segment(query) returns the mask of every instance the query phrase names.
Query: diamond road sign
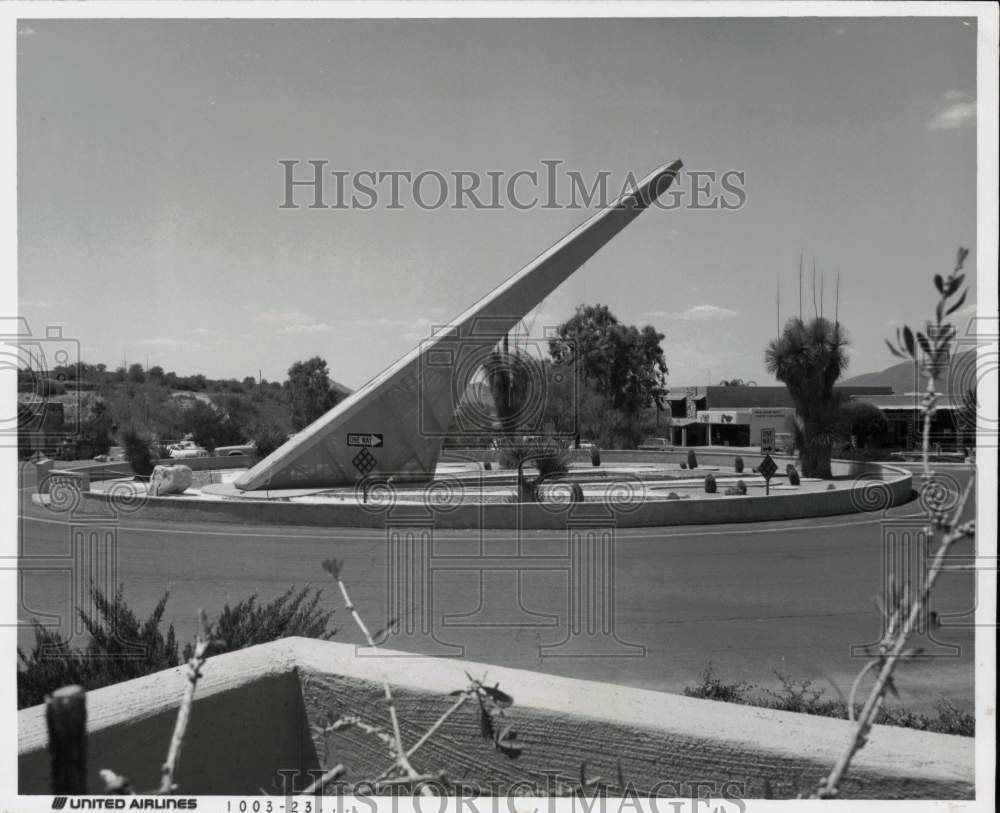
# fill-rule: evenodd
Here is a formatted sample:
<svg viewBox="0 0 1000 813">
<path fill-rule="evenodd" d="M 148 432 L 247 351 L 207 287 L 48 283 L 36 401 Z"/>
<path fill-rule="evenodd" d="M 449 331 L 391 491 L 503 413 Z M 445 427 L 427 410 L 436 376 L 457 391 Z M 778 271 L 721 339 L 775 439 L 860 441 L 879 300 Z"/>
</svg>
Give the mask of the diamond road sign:
<svg viewBox="0 0 1000 813">
<path fill-rule="evenodd" d="M 378 464 L 367 448 L 363 448 L 352 460 L 353 465 L 360 471 L 362 475 L 367 475 Z"/>
<path fill-rule="evenodd" d="M 758 471 L 768 482 L 774 475 L 778 469 L 777 465 L 773 460 L 770 455 L 765 455 L 762 461 L 758 467 Z"/>
</svg>

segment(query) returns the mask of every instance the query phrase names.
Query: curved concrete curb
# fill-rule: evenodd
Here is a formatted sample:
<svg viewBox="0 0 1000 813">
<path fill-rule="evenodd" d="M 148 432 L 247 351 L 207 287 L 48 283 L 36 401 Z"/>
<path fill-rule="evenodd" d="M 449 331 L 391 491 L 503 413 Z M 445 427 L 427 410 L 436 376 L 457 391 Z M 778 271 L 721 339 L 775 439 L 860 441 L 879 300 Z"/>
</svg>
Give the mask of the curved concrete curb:
<svg viewBox="0 0 1000 813">
<path fill-rule="evenodd" d="M 379 528 L 410 523 L 431 524 L 437 529 L 519 529 L 556 530 L 601 524 L 622 528 L 758 522 L 850 514 L 862 512 L 879 513 L 913 498 L 912 472 L 885 464 L 851 461 L 833 461 L 834 476 L 857 478 L 852 488 L 821 492 L 782 492 L 766 496 L 735 496 L 711 500 L 642 500 L 625 488 L 619 499 L 568 504 L 538 503 L 492 503 L 438 507 L 433 504 L 394 504 L 392 498 L 377 505 L 292 503 L 284 500 L 244 499 L 211 500 L 182 496 L 127 499 L 128 495 L 86 491 L 73 495 L 73 504 L 86 513 L 178 522 L 214 522 L 300 526 Z M 707 462 L 731 463 L 734 454 L 699 450 L 699 458 Z M 617 453 L 617 455 L 651 454 L 650 462 L 684 458 L 682 452 Z M 747 469 L 758 464 L 762 456 L 743 454 Z"/>
</svg>

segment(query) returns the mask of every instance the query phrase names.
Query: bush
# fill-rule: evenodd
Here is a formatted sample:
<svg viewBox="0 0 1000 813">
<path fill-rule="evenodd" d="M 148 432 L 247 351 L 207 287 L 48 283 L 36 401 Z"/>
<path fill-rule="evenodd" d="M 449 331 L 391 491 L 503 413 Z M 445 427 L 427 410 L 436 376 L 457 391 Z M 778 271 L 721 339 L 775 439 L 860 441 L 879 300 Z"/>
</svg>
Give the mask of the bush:
<svg viewBox="0 0 1000 813">
<path fill-rule="evenodd" d="M 744 462 L 741 456 L 737 456 L 734 461 L 734 468 L 737 473 L 743 473 L 744 469 Z"/>
<path fill-rule="evenodd" d="M 736 493 L 739 495 L 747 495 L 747 487 L 744 481 L 741 479 L 737 481 L 736 488 Z"/>
<path fill-rule="evenodd" d="M 155 464 L 149 440 L 141 433 L 133 429 L 129 429 L 122 434 L 122 444 L 126 458 L 135 474 L 142 477 L 147 477 L 152 474 Z"/>
<path fill-rule="evenodd" d="M 337 631 L 327 629 L 335 611 L 321 609 L 322 590 L 306 586 L 298 591 L 292 586 L 281 596 L 266 605 L 257 604 L 257 593 L 231 607 L 227 603 L 218 619 L 210 625 L 211 644 L 208 653 L 214 655 L 234 651 L 258 644 L 295 636 L 329 640 Z M 185 660 L 193 656 L 193 645 L 187 644 L 184 651 Z"/>
<path fill-rule="evenodd" d="M 593 467 L 599 467 L 601 464 L 601 458 L 600 449 L 596 444 L 590 448 L 590 454 L 591 462 Z"/>
<path fill-rule="evenodd" d="M 733 487 L 727 487 L 723 492 L 725 496 L 734 496 L 738 494 L 737 488 Z"/>
<path fill-rule="evenodd" d="M 742 704 L 750 704 L 751 699 L 747 691 L 752 688 L 752 684 L 742 682 L 726 684 L 714 673 L 713 665 L 710 661 L 707 667 L 699 676 L 700 681 L 696 686 L 684 688 L 683 694 L 690 697 Z"/>
<path fill-rule="evenodd" d="M 18 708 L 42 703 L 46 695 L 62 686 L 75 684 L 91 690 L 177 666 L 181 662 L 173 625 L 169 625 L 165 635 L 159 630 L 169 593 L 164 594 L 147 620 L 142 623 L 124 601 L 122 587 L 110 600 L 98 587 L 91 585 L 90 594 L 96 613 L 92 616 L 81 610 L 77 611 L 91 638 L 85 649 L 72 649 L 58 632 L 51 632 L 35 622 L 35 645 L 29 654 L 18 648 Z M 320 610 L 321 591 L 307 586 L 296 592 L 294 588 L 268 604 L 258 606 L 256 595 L 231 607 L 227 604 L 218 620 L 210 625 L 211 644 L 209 653 L 217 654 L 290 636 L 301 636 L 328 639 L 337 632 L 327 628 L 334 611 Z M 188 644 L 183 653 L 184 660 L 191 656 L 194 648 Z"/>
<path fill-rule="evenodd" d="M 717 491 L 716 479 L 713 474 L 708 474 L 705 478 L 704 488 L 706 493 L 716 493 Z"/>
<path fill-rule="evenodd" d="M 794 465 L 788 464 L 786 467 L 786 473 L 789 483 L 794 486 L 798 486 L 800 483 L 800 477 Z"/>
<path fill-rule="evenodd" d="M 147 620 L 142 623 L 124 601 L 121 586 L 110 600 L 98 587 L 91 585 L 90 594 L 96 613 L 92 616 L 78 608 L 78 614 L 91 638 L 85 649 L 71 649 L 59 632 L 51 632 L 35 622 L 35 646 L 29 654 L 18 648 L 18 708 L 42 703 L 46 695 L 62 686 L 75 684 L 91 690 L 179 665 L 178 650 L 173 627 L 169 626 L 165 637 L 159 629 L 169 593 L 164 594 Z"/>
<path fill-rule="evenodd" d="M 683 470 L 687 470 L 687 467 L 688 469 L 687 463 L 682 461 L 680 464 L 680 468 Z"/>
<path fill-rule="evenodd" d="M 255 446 L 255 456 L 258 461 L 274 452 L 278 448 L 286 442 L 286 435 L 275 426 L 262 426 L 257 427 L 251 439 Z"/>
<path fill-rule="evenodd" d="M 688 450 L 687 455 L 687 467 L 692 470 L 696 469 L 698 465 L 696 456 L 694 450 Z"/>
</svg>

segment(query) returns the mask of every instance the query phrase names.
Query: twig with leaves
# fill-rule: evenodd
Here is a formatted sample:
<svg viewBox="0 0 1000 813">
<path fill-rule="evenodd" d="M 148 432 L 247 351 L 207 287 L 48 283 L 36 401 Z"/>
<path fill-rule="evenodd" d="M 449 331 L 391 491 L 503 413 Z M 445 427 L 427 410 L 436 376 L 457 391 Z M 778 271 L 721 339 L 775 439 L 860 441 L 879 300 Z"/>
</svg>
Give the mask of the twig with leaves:
<svg viewBox="0 0 1000 813">
<path fill-rule="evenodd" d="M 355 727 L 382 740 L 389 748 L 392 763 L 373 780 L 372 784 L 378 786 L 406 784 L 419 786 L 422 795 L 434 795 L 426 783 L 448 784 L 442 772 L 419 774 L 409 760 L 442 728 L 442 726 L 473 697 L 479 702 L 480 733 L 499 752 L 514 760 L 523 753 L 524 747 L 519 741 L 517 733 L 507 720 L 506 710 L 513 705 L 513 698 L 499 688 L 499 684 L 487 685 L 485 676 L 480 680 L 466 673 L 469 683 L 467 687 L 450 693 L 455 700 L 407 750 L 403 744 L 394 697 L 385 671 L 379 663 L 379 671 L 392 729 L 390 734 L 356 716 L 343 716 L 325 726 L 324 734 Z M 335 558 L 323 561 L 323 569 L 336 580 L 347 608 L 371 649 L 377 649 L 377 645 L 351 599 L 342 578 L 343 562 Z M 344 773 L 342 765 L 338 765 L 325 776 L 313 783 L 305 793 L 315 792 L 332 779 Z"/>
<path fill-rule="evenodd" d="M 199 610 L 199 628 L 191 657 L 185 665 L 187 682 L 178 712 L 166 759 L 161 768 L 161 782 L 155 793 L 164 795 L 173 793 L 177 788 L 175 778 L 186 733 L 191 714 L 194 697 L 198 682 L 202 676 L 201 671 L 207 659 L 207 654 L 211 641 L 207 618 L 203 610 Z M 123 794 L 134 795 L 136 792 L 128 778 L 109 769 L 102 769 L 98 772 L 105 784 L 105 792 L 111 794 Z"/>
<path fill-rule="evenodd" d="M 885 631 L 876 657 L 861 670 L 852 687 L 848 705 L 853 720 L 854 699 L 863 678 L 871 671 L 878 670 L 875 682 L 856 720 L 856 726 L 844 752 L 813 794 L 813 798 L 836 798 L 853 758 L 866 743 L 875 720 L 884 703 L 886 692 L 896 693 L 892 677 L 899 663 L 918 654 L 918 650 L 907 648 L 908 642 L 928 608 L 931 593 L 951 547 L 960 540 L 975 537 L 975 521 L 960 522 L 976 485 L 973 471 L 950 516 L 940 507 L 929 504 L 928 545 L 932 544 L 936 535 L 940 535 L 940 541 L 923 583 L 915 595 L 909 583 L 898 589 L 894 584 L 880 606 L 885 620 Z M 925 490 L 934 488 L 930 457 L 930 434 L 938 393 L 938 383 L 949 362 L 955 331 L 954 325 L 944 319 L 959 309 L 966 299 L 967 290 L 962 290 L 956 301 L 964 279 L 962 271 L 969 250 L 959 247 L 955 268 L 947 278 L 936 274 L 934 283 L 939 295 L 934 322 L 927 322 L 925 331 L 914 332 L 906 325 L 897 331 L 897 344 L 887 343 L 895 355 L 913 360 L 927 376 L 927 388 L 922 404 L 924 422 L 922 452 Z"/>
<path fill-rule="evenodd" d="M 403 744 L 395 702 L 388 679 L 379 660 L 378 667 L 383 687 L 384 696 L 388 709 L 392 730 L 395 762 L 410 780 L 415 782 L 420 780 L 421 776 L 414 768 L 410 762 Z M 377 646 L 371 634 L 353 603 L 341 576 L 344 561 L 336 559 L 326 559 L 322 564 L 323 568 L 337 583 L 347 609 L 370 647 L 376 651 Z M 421 791 L 422 795 L 432 795 L 428 788 L 422 786 Z"/>
</svg>

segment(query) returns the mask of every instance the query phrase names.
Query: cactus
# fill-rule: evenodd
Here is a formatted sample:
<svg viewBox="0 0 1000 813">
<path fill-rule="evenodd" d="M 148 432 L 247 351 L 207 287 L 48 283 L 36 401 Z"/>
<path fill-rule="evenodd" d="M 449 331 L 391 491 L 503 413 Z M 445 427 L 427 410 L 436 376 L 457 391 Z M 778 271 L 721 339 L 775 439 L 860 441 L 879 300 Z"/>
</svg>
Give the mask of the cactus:
<svg viewBox="0 0 1000 813">
<path fill-rule="evenodd" d="M 705 483 L 704 485 L 706 493 L 717 493 L 717 487 L 715 477 L 711 473 L 705 476 Z"/>
<path fill-rule="evenodd" d="M 696 469 L 698 465 L 696 456 L 694 450 L 688 450 L 687 457 L 687 464 L 688 468 L 693 470 Z"/>
<path fill-rule="evenodd" d="M 737 473 L 743 473 L 744 469 L 744 462 L 741 456 L 737 456 L 734 461 L 734 468 Z"/>
<path fill-rule="evenodd" d="M 682 461 L 680 464 L 680 468 L 684 470 L 685 470 L 689 467 L 687 467 L 687 463 Z"/>
<path fill-rule="evenodd" d="M 789 463 L 786 467 L 786 473 L 789 483 L 794 486 L 798 486 L 800 483 L 800 476 L 793 464 Z"/>
<path fill-rule="evenodd" d="M 736 493 L 739 495 L 747 495 L 747 488 L 745 483 L 741 478 L 736 485 Z"/>
<path fill-rule="evenodd" d="M 595 445 L 591 447 L 590 452 L 591 462 L 593 467 L 599 467 L 601 464 L 600 448 Z"/>
</svg>

